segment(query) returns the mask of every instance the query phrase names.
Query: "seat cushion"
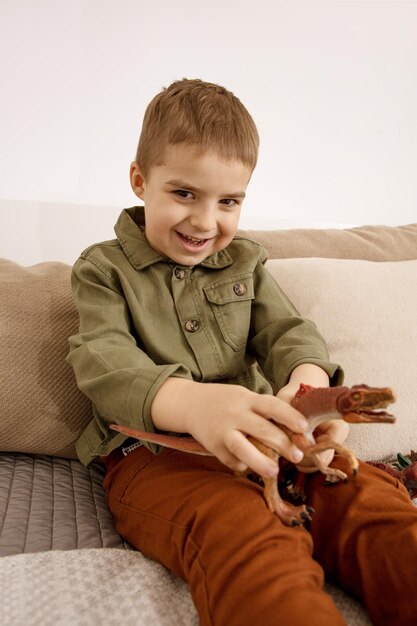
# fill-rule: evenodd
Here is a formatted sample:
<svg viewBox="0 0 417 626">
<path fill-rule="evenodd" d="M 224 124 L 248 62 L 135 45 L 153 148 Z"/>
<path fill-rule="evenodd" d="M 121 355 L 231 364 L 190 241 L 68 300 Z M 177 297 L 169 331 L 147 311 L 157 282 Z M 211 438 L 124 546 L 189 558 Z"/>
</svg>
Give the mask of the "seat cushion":
<svg viewBox="0 0 417 626">
<path fill-rule="evenodd" d="M 112 516 L 107 507 L 102 481 L 105 467 L 97 461 L 85 468 L 79 461 L 41 455 L 32 455 L 16 453 L 0 453 L 0 556 L 37 552 L 48 550 L 71 550 L 77 548 L 99 548 L 103 547 L 127 549 L 132 549 L 116 532 Z"/>
</svg>

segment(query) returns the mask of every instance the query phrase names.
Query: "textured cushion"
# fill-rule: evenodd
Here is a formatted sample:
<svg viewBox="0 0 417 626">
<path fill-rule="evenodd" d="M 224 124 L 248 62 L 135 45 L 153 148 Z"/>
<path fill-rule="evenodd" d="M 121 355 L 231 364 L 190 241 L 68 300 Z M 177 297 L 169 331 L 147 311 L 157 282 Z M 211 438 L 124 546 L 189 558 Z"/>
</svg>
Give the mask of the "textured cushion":
<svg viewBox="0 0 417 626">
<path fill-rule="evenodd" d="M 108 549 L 102 550 L 92 549 L 62 552 L 54 551 L 5 557 L 1 560 L 0 579 L 2 598 L 0 605 L 0 623 L 10 626 L 38 626 L 55 626 L 60 623 L 69 626 L 100 624 L 108 626 L 148 626 L 148 624 L 162 626 L 198 626 L 198 618 L 188 587 L 185 582 L 169 573 L 163 566 L 150 560 L 138 552 L 124 552 Z M 330 593 L 349 626 L 372 626 L 362 606 L 333 585 L 327 584 L 325 589 Z M 34 592 L 34 575 L 38 592 Z"/>
<path fill-rule="evenodd" d="M 398 452 L 408 453 L 412 449 L 417 450 L 417 397 L 415 384 L 417 367 L 417 260 L 380 263 L 356 260 L 312 259 L 276 259 L 267 262 L 267 266 L 277 281 L 304 316 L 313 320 L 327 341 L 332 361 L 340 362 L 345 369 L 347 385 L 362 383 L 379 386 L 391 386 L 399 397 L 392 409 L 398 419 L 396 425 L 352 425 L 348 443 L 362 459 L 369 460 L 391 457 Z"/>
<path fill-rule="evenodd" d="M 0 452 L 0 556 L 54 550 L 72 550 L 78 548 L 109 548 L 132 549 L 116 532 L 112 516 L 107 506 L 102 480 L 104 473 L 104 466 L 98 462 L 93 462 L 86 469 L 79 461 L 47 456 Z"/>
<path fill-rule="evenodd" d="M 267 248 L 271 258 L 315 257 L 357 259 L 376 261 L 393 261 L 417 259 L 417 223 L 403 226 L 386 226 L 380 225 L 364 226 L 348 229 L 296 229 L 263 231 L 249 230 L 240 230 L 239 234 L 256 240 Z"/>
<path fill-rule="evenodd" d="M 58 625 L 73 626 L 103 625 L 108 626 L 198 626 L 198 618 L 186 583 L 168 572 L 163 566 L 151 561 L 139 553 L 108 549 L 85 549 L 70 551 L 53 551 L 4 557 L 0 561 L 0 583 L 2 591 L 2 601 L 0 605 L 0 623 L 6 626 L 54 626 Z"/>
<path fill-rule="evenodd" d="M 81 393 L 76 386 L 72 368 L 64 361 L 68 351 L 68 336 L 76 331 L 78 324 L 78 316 L 72 298 L 70 286 L 70 267 L 60 263 L 45 263 L 26 268 L 7 260 L 0 259 L 0 342 L 1 348 L 0 371 L 1 388 L 0 425 L 0 450 L 28 452 L 76 458 L 74 442 L 91 417 L 90 403 Z"/>
</svg>

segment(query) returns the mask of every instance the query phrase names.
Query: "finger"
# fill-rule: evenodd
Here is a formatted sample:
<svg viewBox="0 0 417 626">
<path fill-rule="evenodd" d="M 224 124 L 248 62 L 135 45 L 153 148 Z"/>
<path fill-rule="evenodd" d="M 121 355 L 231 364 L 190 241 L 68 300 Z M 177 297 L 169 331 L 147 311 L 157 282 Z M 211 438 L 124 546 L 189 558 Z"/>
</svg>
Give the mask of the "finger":
<svg viewBox="0 0 417 626">
<path fill-rule="evenodd" d="M 349 424 L 341 420 L 331 420 L 320 425 L 316 430 L 314 435 L 317 442 L 323 439 L 323 437 L 327 437 L 334 441 L 338 443 L 343 443 L 345 440 L 349 432 Z"/>
<path fill-rule="evenodd" d="M 318 454 L 323 463 L 327 466 L 331 463 L 334 457 L 335 453 L 336 452 L 332 449 L 321 452 L 321 453 Z"/>
<path fill-rule="evenodd" d="M 268 395 L 262 395 L 258 394 L 254 401 L 254 405 L 253 408 L 255 412 L 264 417 L 272 419 L 277 423 L 286 426 L 294 432 L 302 433 L 307 429 L 308 423 L 305 417 L 297 410 L 289 404 L 276 396 Z"/>
<path fill-rule="evenodd" d="M 227 467 L 235 472 L 244 473 L 249 467 L 239 459 L 230 453 L 226 450 L 221 451 L 216 455 L 219 460 Z"/>
<path fill-rule="evenodd" d="M 215 456 L 226 466 L 230 469 L 236 472 L 245 473 L 248 469 L 248 465 L 229 451 L 226 447 L 222 447 L 217 451 Z"/>
<path fill-rule="evenodd" d="M 263 443 L 277 452 L 280 456 L 284 456 L 288 460 L 295 463 L 300 462 L 303 457 L 303 453 L 291 440 L 287 433 L 282 430 L 276 423 L 256 415 L 254 419 L 250 420 L 245 431 L 255 439 Z"/>
<path fill-rule="evenodd" d="M 269 477 L 275 477 L 278 473 L 278 463 L 264 454 L 249 441 L 246 436 L 236 430 L 225 443 L 228 453 L 237 459 L 256 473 L 262 476 Z"/>
</svg>

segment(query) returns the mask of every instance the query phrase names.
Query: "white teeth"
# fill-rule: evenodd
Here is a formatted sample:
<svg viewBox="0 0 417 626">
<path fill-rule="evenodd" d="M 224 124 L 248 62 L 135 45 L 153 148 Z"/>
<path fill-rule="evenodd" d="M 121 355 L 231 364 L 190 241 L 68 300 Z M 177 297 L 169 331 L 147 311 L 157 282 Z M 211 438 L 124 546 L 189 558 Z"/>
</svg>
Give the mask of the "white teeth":
<svg viewBox="0 0 417 626">
<path fill-rule="evenodd" d="M 198 239 L 187 235 L 183 235 L 183 237 L 190 241 L 194 243 L 200 243 L 205 240 L 201 239 Z"/>
</svg>

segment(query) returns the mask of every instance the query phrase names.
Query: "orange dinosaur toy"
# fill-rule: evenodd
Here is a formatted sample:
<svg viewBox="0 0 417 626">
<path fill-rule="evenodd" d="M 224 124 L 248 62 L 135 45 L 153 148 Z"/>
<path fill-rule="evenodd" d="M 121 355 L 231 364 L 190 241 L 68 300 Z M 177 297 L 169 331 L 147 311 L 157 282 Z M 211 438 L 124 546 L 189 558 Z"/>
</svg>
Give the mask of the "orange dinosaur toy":
<svg viewBox="0 0 417 626">
<path fill-rule="evenodd" d="M 318 453 L 331 449 L 348 460 L 353 477 L 357 474 L 359 464 L 353 452 L 328 438 L 316 443 L 313 432 L 323 421 L 341 419 L 349 423 L 395 423 L 395 417 L 382 410 L 396 400 L 391 388 L 378 388 L 365 385 L 356 385 L 350 388 L 342 386 L 327 388 L 315 388 L 301 384 L 291 404 L 309 420 L 309 428 L 305 434 L 295 434 L 284 426 L 280 426 L 288 435 L 294 444 L 301 449 L 306 457 L 311 457 L 318 468 L 325 475 L 329 483 L 347 479 L 347 474 L 341 470 L 327 466 L 318 458 Z M 277 478 L 261 477 L 264 484 L 264 497 L 270 509 L 287 525 L 296 526 L 311 518 L 312 508 L 304 504 L 297 506 L 283 500 L 279 494 Z M 133 438 L 190 453 L 212 456 L 204 447 L 191 437 L 173 436 L 142 431 L 114 424 L 109 427 Z M 262 452 L 278 463 L 279 453 L 256 439 L 249 437 L 250 441 Z"/>
</svg>

